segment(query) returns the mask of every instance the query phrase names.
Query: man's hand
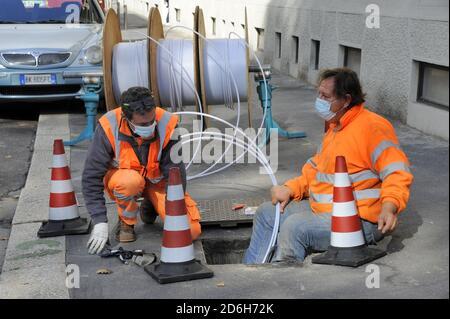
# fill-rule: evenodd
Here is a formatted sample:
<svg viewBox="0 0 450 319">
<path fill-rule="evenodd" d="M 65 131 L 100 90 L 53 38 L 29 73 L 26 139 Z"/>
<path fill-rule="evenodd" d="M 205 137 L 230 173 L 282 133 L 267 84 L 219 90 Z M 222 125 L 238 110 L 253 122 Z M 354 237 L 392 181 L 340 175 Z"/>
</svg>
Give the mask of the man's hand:
<svg viewBox="0 0 450 319">
<path fill-rule="evenodd" d="M 108 224 L 106 223 L 99 223 L 94 226 L 92 233 L 92 234 L 87 244 L 87 246 L 89 250 L 89 254 L 97 254 L 101 252 L 105 246 L 108 240 Z"/>
<path fill-rule="evenodd" d="M 392 232 L 396 227 L 397 225 L 397 211 L 398 209 L 395 204 L 386 201 L 382 205 L 381 213 L 380 214 L 378 218 L 378 230 L 382 232 L 382 234 L 384 234 L 388 232 Z"/>
<path fill-rule="evenodd" d="M 272 204 L 275 205 L 279 202 L 280 202 L 280 212 L 283 213 L 285 207 L 290 201 L 291 196 L 291 192 L 289 188 L 285 186 L 273 186 L 271 190 Z"/>
</svg>

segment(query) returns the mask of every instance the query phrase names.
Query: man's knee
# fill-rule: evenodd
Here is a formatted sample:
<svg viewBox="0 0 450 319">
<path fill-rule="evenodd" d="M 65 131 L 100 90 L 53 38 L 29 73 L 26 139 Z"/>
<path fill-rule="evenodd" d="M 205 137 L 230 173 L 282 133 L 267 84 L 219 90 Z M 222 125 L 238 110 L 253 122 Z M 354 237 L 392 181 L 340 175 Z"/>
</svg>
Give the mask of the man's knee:
<svg viewBox="0 0 450 319">
<path fill-rule="evenodd" d="M 288 241 L 290 242 L 295 241 L 299 241 L 304 244 L 308 243 L 308 239 L 310 231 L 308 223 L 303 222 L 300 214 L 295 214 L 288 217 L 280 227 L 280 241 Z"/>
<path fill-rule="evenodd" d="M 256 211 L 255 218 L 255 222 L 259 224 L 262 223 L 266 223 L 273 224 L 273 221 L 275 217 L 275 206 L 270 202 L 265 202 L 259 206 Z"/>
<path fill-rule="evenodd" d="M 133 170 L 123 169 L 119 169 L 111 178 L 108 184 L 108 186 L 113 192 L 117 192 L 123 195 L 134 196 L 142 193 L 145 187 L 145 179 L 137 172 Z"/>
<path fill-rule="evenodd" d="M 199 221 L 191 221 L 190 224 L 190 228 L 191 232 L 192 240 L 196 240 L 201 234 L 201 226 Z"/>
</svg>

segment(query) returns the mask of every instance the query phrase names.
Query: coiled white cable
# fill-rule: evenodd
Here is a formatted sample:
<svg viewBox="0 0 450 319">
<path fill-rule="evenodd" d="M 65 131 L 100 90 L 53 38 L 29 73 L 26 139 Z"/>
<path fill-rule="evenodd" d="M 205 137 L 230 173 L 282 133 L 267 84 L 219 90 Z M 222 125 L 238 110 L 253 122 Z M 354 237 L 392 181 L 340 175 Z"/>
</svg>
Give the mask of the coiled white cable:
<svg viewBox="0 0 450 319">
<path fill-rule="evenodd" d="M 188 176 L 188 180 L 199 178 L 214 174 L 224 170 L 234 164 L 244 156 L 247 154 L 245 152 L 233 162 L 210 173 L 207 173 L 211 170 L 222 160 L 223 156 L 228 152 L 228 147 L 220 158 L 214 163 L 204 171 L 194 176 Z M 265 117 L 267 109 L 267 103 L 268 102 L 264 101 L 263 108 L 264 108 L 262 121 L 260 126 L 255 137 L 255 142 L 260 134 L 261 134 L 264 124 Z M 173 26 L 166 31 L 166 36 L 170 31 L 174 29 L 179 28 L 185 29 L 193 32 L 202 38 L 207 42 L 211 41 L 199 33 L 187 27 L 181 26 Z M 262 66 L 258 58 L 255 54 L 254 56 L 261 71 L 262 72 L 263 80 L 266 81 Z M 239 122 L 240 116 L 240 105 L 239 96 L 237 96 L 238 102 L 237 122 L 236 127 L 237 127 Z M 229 37 L 233 35 L 237 36 L 240 40 L 244 40 L 235 32 L 230 32 Z M 230 75 L 235 85 L 235 89 L 237 90 L 236 86 L 236 82 L 234 79 L 233 74 Z M 249 44 L 244 41 L 243 42 L 250 50 Z M 194 153 L 193 159 L 196 157 L 198 149 Z M 192 161 L 186 166 L 189 168 Z M 267 85 L 265 88 L 267 95 Z"/>
<path fill-rule="evenodd" d="M 181 69 L 185 72 L 188 79 L 187 84 L 189 89 L 190 88 L 194 93 L 200 110 L 201 126 L 202 128 L 204 124 L 204 116 L 202 103 L 197 91 L 194 86 L 195 86 L 192 78 L 189 74 L 185 69 L 183 65 L 178 60 L 174 60 L 175 62 L 176 63 L 180 65 Z M 169 55 L 169 57 L 173 58 L 173 54 L 167 48 L 160 46 L 160 44 L 157 40 L 152 38 L 146 34 L 142 32 L 134 30 L 130 30 L 130 32 L 139 34 L 144 36 L 157 45 L 163 50 L 165 51 L 165 53 Z M 201 144 L 199 144 L 197 148 L 193 157 L 186 167 L 188 170 L 193 161 L 201 146 Z"/>
<path fill-rule="evenodd" d="M 265 253 L 264 261 L 262 262 L 266 262 L 269 255 L 276 242 L 278 231 L 279 219 L 280 215 L 279 208 L 277 208 L 274 229 L 271 239 L 271 244 L 270 244 L 266 254 Z M 254 140 L 256 140 L 261 131 L 262 127 L 264 124 L 265 114 L 267 109 L 267 105 L 265 103 L 264 105 L 264 113 L 263 120 L 261 124 L 261 126 L 258 131 L 258 133 Z M 198 113 L 193 112 L 196 114 L 201 116 L 202 122 L 203 120 L 203 116 L 206 116 L 206 114 Z M 262 69 L 261 65 L 256 55 L 255 57 L 260 67 L 261 71 L 263 70 Z M 151 40 L 156 42 L 159 46 L 159 44 L 156 40 L 152 39 Z M 263 76 L 265 82 L 266 80 L 264 76 L 264 73 L 262 72 Z M 227 167 L 220 169 L 218 170 L 222 170 L 226 168 Z M 245 155 L 245 152 L 241 155 L 241 156 Z M 199 105 L 201 105 L 201 102 L 199 101 Z M 229 122 L 228 125 L 232 126 Z M 190 82 L 192 83 L 192 78 Z M 198 101 L 198 97 L 198 93 L 197 96 Z M 189 163 L 192 163 L 192 159 L 191 162 Z M 214 172 L 210 173 L 213 174 Z M 237 128 L 236 125 L 235 128 Z"/>
<path fill-rule="evenodd" d="M 214 69 L 217 71 L 218 67 L 222 72 L 220 73 L 228 74 L 230 78 L 236 92 L 236 97 L 238 105 L 238 109 L 236 123 L 235 127 L 239 127 L 240 117 L 240 99 L 239 88 L 236 82 L 233 72 L 228 68 L 228 64 L 226 62 L 225 66 L 218 62 L 220 60 L 225 60 L 225 59 L 220 51 L 220 46 L 218 49 L 214 43 L 209 43 L 213 40 L 208 39 L 204 37 L 200 34 L 186 27 L 180 26 L 174 26 L 167 31 L 166 34 L 171 30 L 177 28 L 184 28 L 189 30 L 197 34 L 201 37 L 206 41 L 206 46 L 208 49 L 205 55 L 206 57 L 206 65 L 211 64 L 209 60 L 215 60 L 211 63 L 215 66 L 209 69 Z M 221 160 L 228 150 L 228 148 L 217 161 L 211 166 L 204 171 L 192 177 L 188 176 L 189 180 L 205 176 L 204 173 L 207 172 L 216 166 Z M 186 169 L 189 169 L 201 148 L 201 144 L 198 144 L 193 156 L 190 162 L 186 165 Z M 190 91 L 195 91 L 191 80 L 190 82 L 186 82 L 186 85 L 192 90 Z M 182 95 L 178 90 L 174 93 L 170 93 L 179 96 Z M 176 61 L 182 68 L 184 70 L 182 61 Z M 232 94 L 227 100 L 233 100 Z M 170 51 L 170 57 L 173 57 L 173 53 Z M 193 76 L 193 71 L 189 77 L 191 79 Z M 247 94 L 246 91 L 247 88 L 245 84 L 245 95 Z M 161 47 L 161 43 L 157 42 L 159 47 Z M 242 83 L 246 81 L 241 81 L 241 87 L 243 86 Z M 230 163 L 232 164 L 225 166 L 228 167 L 235 163 Z M 207 86 L 207 91 L 210 87 L 212 86 Z M 230 89 L 224 91 L 231 91 L 231 87 Z M 243 58 L 239 59 L 243 61 Z M 219 72 L 213 72 L 214 74 Z M 217 82 L 217 79 L 213 81 Z M 264 124 L 262 122 L 261 126 Z M 200 111 L 203 113 L 203 110 Z M 188 51 L 192 51 L 192 49 Z M 203 128 L 203 122 L 202 125 Z"/>
<path fill-rule="evenodd" d="M 263 259 L 263 263 L 267 262 L 270 254 L 274 246 L 275 246 L 278 232 L 280 215 L 279 204 L 277 204 L 276 209 L 276 215 L 274 227 L 269 246 L 267 251 Z M 203 127 L 203 116 L 211 116 L 211 115 L 203 113 L 200 99 L 196 91 L 193 86 L 192 78 L 189 78 L 189 82 L 191 83 L 190 87 L 195 93 L 201 112 L 178 112 L 178 114 L 184 114 L 200 115 Z M 258 148 L 254 142 L 257 138 L 261 132 L 264 122 L 267 106 L 268 105 L 264 104 L 264 110 L 263 119 L 260 127 L 253 143 L 254 147 Z M 246 136 L 238 127 L 231 124 L 219 118 L 215 117 L 214 118 L 232 127 L 234 127 L 235 131 L 234 138 L 238 130 L 240 130 L 243 135 Z M 207 174 L 200 174 L 199 178 L 205 176 L 215 173 L 224 169 L 230 166 L 229 164 L 227 167 L 219 169 L 206 175 Z M 145 36 L 159 45 L 160 45 L 156 40 L 143 33 L 137 31 L 133 31 Z M 262 67 L 260 62 L 256 55 L 255 56 L 257 62 L 261 69 L 264 81 L 266 81 Z M 241 156 L 245 155 L 246 151 L 250 151 L 254 153 L 252 148 L 252 150 L 248 147 Z M 202 35 L 192 30 L 191 31 L 197 34 L 203 38 L 207 41 Z M 232 74 L 230 74 L 235 86 L 236 86 L 234 79 Z M 240 103 L 238 100 L 238 107 L 240 110 Z M 259 158 L 258 153 L 257 152 L 255 158 Z M 277 185 L 276 181 L 277 180 L 273 181 L 274 185 Z M 195 157 L 195 154 L 192 160 L 191 159 L 190 165 Z M 173 57 L 170 52 L 165 52 L 167 53 Z M 196 139 L 202 139 L 202 136 Z M 229 141 L 235 143 L 235 142 L 231 140 Z M 235 160 L 231 165 L 236 162 Z M 219 161 L 216 161 L 215 165 Z M 181 26 L 175 26 L 178 27 L 183 27 Z M 247 47 L 249 45 L 246 43 Z M 183 71 L 185 69 L 182 67 Z M 238 112 L 239 117 L 240 112 Z M 237 124 L 240 122 L 238 120 Z M 223 155 L 227 152 L 225 151 Z M 202 132 L 199 134 L 202 135 Z M 273 178 L 274 176 L 272 171 Z M 238 37 L 240 36 L 236 34 Z"/>
<path fill-rule="evenodd" d="M 270 255 L 276 244 L 277 240 L 278 233 L 280 220 L 280 209 L 278 204 L 276 207 L 276 213 L 274 226 L 272 236 L 271 234 L 270 244 L 262 262 L 264 263 L 267 262 Z M 262 163 L 261 157 L 265 159 L 265 163 L 269 163 L 265 157 L 255 143 L 255 141 L 250 139 L 239 127 L 235 127 L 236 132 L 240 133 L 247 138 L 250 144 L 246 144 L 249 146 L 244 150 L 252 151 L 254 156 Z M 204 114 L 204 116 L 209 117 L 222 123 L 227 125 L 232 126 L 232 124 L 220 118 L 210 114 Z M 269 174 L 271 177 L 274 186 L 278 184 L 269 164 L 270 171 Z M 213 133 L 221 134 L 227 136 L 231 138 L 236 138 L 236 136 L 227 135 L 222 133 L 214 132 L 206 132 L 208 133 L 200 132 L 196 132 L 199 134 L 215 134 Z M 178 112 L 175 114 L 183 114 L 198 115 L 200 112 Z M 255 154 L 254 150 L 258 150 L 260 153 L 256 152 Z"/>
<path fill-rule="evenodd" d="M 275 207 L 275 220 L 271 237 L 265 254 L 261 262 L 262 264 L 269 262 L 275 252 L 278 235 L 278 233 L 280 222 L 280 202 Z M 223 138 L 213 136 L 212 139 L 220 141 L 225 141 L 242 148 L 247 151 L 260 160 L 257 156 L 257 153 L 253 153 L 253 150 L 248 150 L 248 144 L 244 144 L 238 143 L 238 141 L 230 135 L 228 135 L 230 138 L 221 139 Z M 275 176 L 272 171 L 270 172 L 271 168 L 270 165 L 266 166 L 262 161 L 260 161 L 266 169 L 272 180 L 272 184 L 275 186 L 277 183 Z M 210 140 L 211 137 L 203 135 L 195 138 L 191 138 L 191 140 L 186 142 L 194 141 L 200 139 Z M 202 133 L 196 132 L 195 134 L 200 134 Z"/>
<path fill-rule="evenodd" d="M 127 42 L 121 42 L 114 46 L 113 51 L 112 62 L 113 66 L 112 71 L 112 81 L 113 91 L 116 102 L 120 101 L 121 93 L 134 86 L 149 87 L 148 76 L 148 59 L 147 40 L 143 41 Z M 119 63 L 119 61 L 128 61 L 128 63 Z"/>
</svg>

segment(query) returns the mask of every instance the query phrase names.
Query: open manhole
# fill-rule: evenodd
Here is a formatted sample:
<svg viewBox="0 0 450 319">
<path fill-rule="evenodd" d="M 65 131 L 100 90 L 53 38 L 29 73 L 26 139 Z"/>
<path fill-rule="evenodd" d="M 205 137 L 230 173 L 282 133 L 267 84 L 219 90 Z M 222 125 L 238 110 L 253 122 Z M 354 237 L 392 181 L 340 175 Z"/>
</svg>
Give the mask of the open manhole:
<svg viewBox="0 0 450 319">
<path fill-rule="evenodd" d="M 231 239 L 227 240 L 221 239 L 203 239 L 202 242 L 204 252 L 207 263 L 212 265 L 229 264 L 241 264 L 245 252 L 248 247 L 250 242 L 250 238 L 241 239 Z"/>
</svg>

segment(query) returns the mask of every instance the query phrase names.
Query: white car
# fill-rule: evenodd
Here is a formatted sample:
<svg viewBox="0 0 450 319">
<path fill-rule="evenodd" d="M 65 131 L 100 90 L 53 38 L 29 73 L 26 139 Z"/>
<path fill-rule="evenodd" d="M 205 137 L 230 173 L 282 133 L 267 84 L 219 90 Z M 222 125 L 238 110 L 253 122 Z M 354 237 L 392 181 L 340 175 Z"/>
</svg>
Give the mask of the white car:
<svg viewBox="0 0 450 319">
<path fill-rule="evenodd" d="M 0 0 L 0 101 L 28 100 L 33 101 L 40 101 L 70 99 L 84 94 L 84 85 L 88 83 L 102 85 L 102 50 L 101 46 L 104 17 L 103 11 L 97 0 Z"/>
</svg>

